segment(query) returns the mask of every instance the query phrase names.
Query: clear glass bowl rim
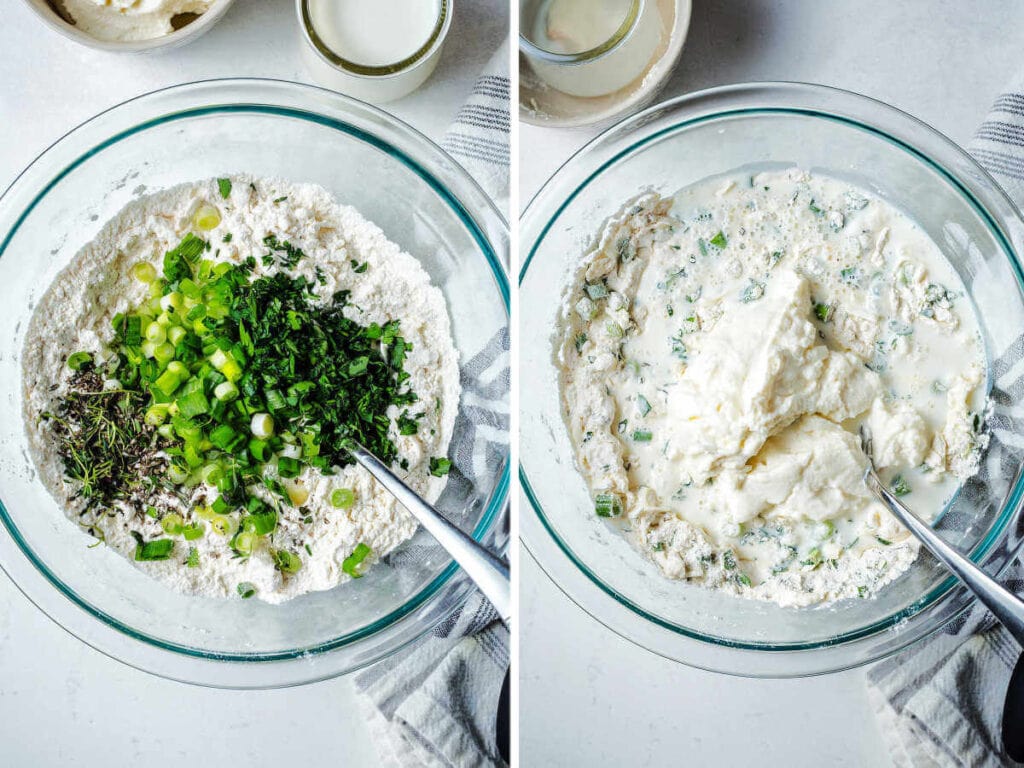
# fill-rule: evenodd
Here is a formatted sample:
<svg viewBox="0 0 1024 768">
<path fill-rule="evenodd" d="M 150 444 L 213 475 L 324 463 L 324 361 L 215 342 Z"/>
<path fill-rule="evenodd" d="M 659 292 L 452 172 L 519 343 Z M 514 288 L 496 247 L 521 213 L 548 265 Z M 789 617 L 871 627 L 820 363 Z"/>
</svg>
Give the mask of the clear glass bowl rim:
<svg viewBox="0 0 1024 768">
<path fill-rule="evenodd" d="M 256 78 L 231 78 L 196 81 L 155 90 L 122 102 L 75 126 L 36 157 L 0 195 L 0 221 L 9 218 L 3 210 L 13 196 L 38 180 L 29 176 L 38 171 L 50 177 L 8 228 L 0 233 L 0 258 L 33 208 L 69 173 L 97 153 L 147 129 L 183 119 L 218 114 L 256 113 L 305 120 L 342 132 L 391 156 L 423 180 L 456 214 L 476 242 L 489 267 L 506 314 L 510 312 L 509 280 L 502 260 L 507 260 L 508 228 L 504 218 L 478 183 L 437 145 L 415 129 L 385 111 L 333 91 L 291 81 Z M 28 546 L 0 500 L 0 532 L 5 533 L 32 567 L 66 602 L 55 604 L 50 595 L 37 593 L 21 563 L 0 560 L 0 568 L 32 603 L 67 632 L 112 658 L 163 677 L 217 687 L 249 688 L 295 685 L 348 673 L 394 653 L 430 631 L 444 616 L 414 628 L 402 627 L 400 642 L 351 666 L 334 664 L 306 676 L 300 665 L 398 627 L 447 596 L 453 597 L 447 613 L 456 610 L 474 590 L 470 581 L 453 561 L 400 607 L 368 626 L 314 646 L 267 653 L 214 653 L 158 639 L 124 624 L 84 600 L 56 577 Z M 42 170 L 52 153 L 74 141 L 84 131 L 103 126 L 129 109 L 142 109 L 150 116 L 81 151 L 73 150 L 78 157 L 54 173 Z M 511 463 L 508 456 L 486 507 L 472 534 L 477 541 L 494 531 L 507 514 Z M 125 646 L 114 638 L 115 651 L 89 628 L 71 626 L 66 608 L 73 606 L 124 638 L 149 646 L 139 654 L 124 655 Z M 216 672 L 216 668 L 240 663 L 254 670 L 260 665 L 276 668 L 265 679 L 241 680 L 237 674 Z M 175 658 L 201 662 L 183 672 L 167 666 Z M 446 161 L 445 179 L 439 178 L 424 165 Z M 419 155 L 415 158 L 395 143 L 411 144 Z M 372 124 L 372 130 L 345 121 L 346 117 Z M 462 202 L 470 198 L 475 217 Z M 193 103 L 183 107 L 180 100 Z"/>
<path fill-rule="evenodd" d="M 651 142 L 687 127 L 733 116 L 781 114 L 798 115 L 835 121 L 884 139 L 930 167 L 958 191 L 987 226 L 1016 275 L 1019 288 L 1024 289 L 1024 273 L 1016 250 L 996 218 L 1009 219 L 1021 225 L 1021 213 L 991 176 L 966 151 L 932 127 L 895 107 L 856 93 L 821 85 L 793 82 L 761 82 L 714 87 L 661 102 L 615 124 L 579 150 L 548 179 L 523 212 L 520 249 L 525 255 L 519 275 L 520 288 L 544 237 L 571 201 L 607 168 Z M 689 630 L 653 615 L 611 587 L 580 560 L 551 524 L 524 468 L 520 462 L 519 479 L 533 515 L 524 509 L 520 538 L 533 559 L 571 601 L 614 632 L 664 657 L 713 671 L 757 677 L 784 677 L 823 674 L 859 666 L 889 656 L 941 629 L 974 605 L 974 598 L 952 575 L 911 605 L 872 625 L 819 642 L 775 644 L 737 641 Z M 892 121 L 924 133 L 990 183 L 990 191 L 1004 209 L 995 217 L 960 179 L 935 158 L 888 130 Z M 851 661 L 813 660 L 811 654 L 866 642 L 921 616 L 933 617 L 940 606 L 946 614 L 924 629 L 906 633 L 905 641 Z M 1004 536 L 1024 499 L 1024 475 L 1019 473 L 987 535 L 968 554 L 981 565 Z M 640 641 L 621 625 L 639 618 L 683 641 L 714 648 L 710 656 L 700 661 L 692 660 L 682 644 L 682 654 L 666 650 L 665 643 Z M 573 165 L 585 163 L 591 154 L 601 158 L 600 165 L 579 179 Z M 779 667 L 767 668 L 756 658 L 771 655 L 787 660 Z M 614 143 L 635 129 L 638 133 L 611 154 Z M 996 568 L 1000 573 L 1016 558 L 1015 550 Z M 576 583 L 567 585 L 554 572 L 573 578 Z M 586 601 L 590 598 L 612 601 L 600 606 Z M 554 189 L 560 185 L 573 187 L 568 195 Z M 569 563 L 547 560 L 556 553 Z M 572 574 L 585 576 L 582 584 Z"/>
</svg>

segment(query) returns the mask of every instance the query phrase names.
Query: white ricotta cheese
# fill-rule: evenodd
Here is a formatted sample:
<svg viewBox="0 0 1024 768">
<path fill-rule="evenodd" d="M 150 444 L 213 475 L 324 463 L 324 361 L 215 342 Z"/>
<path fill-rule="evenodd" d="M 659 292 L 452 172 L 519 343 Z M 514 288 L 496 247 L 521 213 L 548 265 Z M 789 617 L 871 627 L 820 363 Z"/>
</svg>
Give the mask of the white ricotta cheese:
<svg viewBox="0 0 1024 768">
<path fill-rule="evenodd" d="M 170 34 L 176 30 L 171 20 L 186 14 L 200 15 L 208 11 L 214 0 L 56 0 L 57 4 L 68 18 L 82 31 L 99 40 L 111 42 L 122 42 L 147 40 Z"/>
</svg>

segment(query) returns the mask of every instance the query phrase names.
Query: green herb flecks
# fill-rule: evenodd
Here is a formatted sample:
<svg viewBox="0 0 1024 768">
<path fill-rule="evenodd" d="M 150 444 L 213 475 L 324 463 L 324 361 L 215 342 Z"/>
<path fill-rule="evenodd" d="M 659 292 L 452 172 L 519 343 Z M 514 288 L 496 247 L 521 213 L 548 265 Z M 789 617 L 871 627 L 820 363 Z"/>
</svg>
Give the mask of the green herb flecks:
<svg viewBox="0 0 1024 768">
<path fill-rule="evenodd" d="M 823 323 L 829 322 L 833 316 L 834 312 L 834 306 L 823 303 L 815 303 L 813 307 L 814 314 L 817 319 Z"/>
<path fill-rule="evenodd" d="M 893 494 L 898 497 L 902 497 L 911 493 L 911 486 L 901 474 L 894 476 L 891 483 L 891 489 Z"/>
<path fill-rule="evenodd" d="M 757 300 L 763 297 L 765 292 L 765 287 L 764 283 L 759 282 L 751 278 L 748 284 L 744 289 L 741 295 L 741 301 L 744 303 L 749 303 Z"/>
<path fill-rule="evenodd" d="M 299 248 L 286 241 L 280 241 L 275 235 L 269 235 L 262 240 L 266 246 L 278 254 L 278 259 L 282 268 L 292 270 L 305 256 L 304 252 Z"/>
<path fill-rule="evenodd" d="M 652 406 L 645 396 L 641 394 L 637 396 L 636 403 L 637 409 L 641 417 L 645 417 L 651 412 Z"/>
<path fill-rule="evenodd" d="M 226 178 L 219 178 L 217 181 L 219 192 L 222 198 L 226 199 L 230 196 L 232 189 L 232 183 L 230 179 Z"/>
</svg>

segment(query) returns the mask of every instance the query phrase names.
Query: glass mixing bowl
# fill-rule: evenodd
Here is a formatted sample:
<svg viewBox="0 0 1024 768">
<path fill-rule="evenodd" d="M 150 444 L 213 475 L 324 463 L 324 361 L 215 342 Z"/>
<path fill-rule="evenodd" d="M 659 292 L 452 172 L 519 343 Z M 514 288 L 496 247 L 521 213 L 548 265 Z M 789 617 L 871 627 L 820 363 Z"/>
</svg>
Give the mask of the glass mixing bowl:
<svg viewBox="0 0 1024 768">
<path fill-rule="evenodd" d="M 714 89 L 666 102 L 618 124 L 584 148 L 555 174 L 526 209 L 521 226 L 523 265 L 520 280 L 520 448 L 522 485 L 533 506 L 522 513 L 521 536 L 530 554 L 573 601 L 617 633 L 665 657 L 712 670 L 755 676 L 794 676 L 839 670 L 884 657 L 944 626 L 972 603 L 970 596 L 927 554 L 875 599 L 842 601 L 829 607 L 796 610 L 730 596 L 666 578 L 616 531 L 592 513 L 592 502 L 575 464 L 563 417 L 552 344 L 556 315 L 571 267 L 598 234 L 604 221 L 641 190 L 670 194 L 701 179 L 746 167 L 798 167 L 834 175 L 871 190 L 905 211 L 934 238 L 963 279 L 978 312 L 989 355 L 1008 348 L 1024 329 L 1024 284 L 1017 254 L 1024 253 L 1024 221 L 996 183 L 962 150 L 929 127 L 884 104 L 846 92 L 798 84 L 754 84 Z M 1023 539 L 1017 511 L 1022 494 L 1019 450 L 1002 451 L 987 483 L 970 482 L 946 509 L 937 527 L 945 537 L 995 574 L 1009 563 Z M 1018 395 L 997 391 L 1001 407 L 1011 408 Z"/>
<path fill-rule="evenodd" d="M 7 307 L 0 350 L 0 532 L 0 565 L 31 600 L 66 630 L 116 659 L 167 677 L 204 684 L 233 687 L 283 686 L 327 678 L 364 666 L 402 648 L 452 614 L 472 591 L 472 584 L 423 530 L 360 580 L 272 607 L 257 600 L 226 600 L 181 596 L 148 577 L 111 550 L 86 548 L 91 540 L 68 521 L 34 474 L 21 424 L 21 347 L 33 305 L 55 276 L 113 215 L 138 194 L 189 181 L 243 172 L 320 184 L 380 226 L 388 236 L 421 261 L 447 300 L 466 393 L 484 387 L 496 400 L 507 399 L 498 359 L 493 366 L 465 366 L 495 336 L 508 339 L 507 225 L 487 197 L 457 163 L 419 133 L 377 109 L 324 90 L 278 81 L 224 79 L 170 88 L 124 103 L 75 129 L 40 156 L 0 199 L 0 305 Z M 508 456 L 502 467 L 478 469 L 472 481 L 454 472 L 438 507 L 494 551 L 507 547 Z M 463 402 L 455 433 L 472 431 Z"/>
</svg>

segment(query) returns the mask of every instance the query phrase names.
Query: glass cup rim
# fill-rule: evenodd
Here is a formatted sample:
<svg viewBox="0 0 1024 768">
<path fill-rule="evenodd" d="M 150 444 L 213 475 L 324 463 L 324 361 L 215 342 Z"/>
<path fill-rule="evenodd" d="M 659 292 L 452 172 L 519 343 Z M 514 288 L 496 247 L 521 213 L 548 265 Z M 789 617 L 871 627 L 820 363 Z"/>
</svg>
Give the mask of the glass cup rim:
<svg viewBox="0 0 1024 768">
<path fill-rule="evenodd" d="M 510 312 L 509 282 L 502 260 L 484 229 L 447 185 L 424 165 L 439 158 L 450 161 L 451 180 L 473 194 L 482 205 L 481 215 L 507 236 L 507 223 L 477 183 L 437 145 L 402 121 L 377 108 L 329 90 L 283 80 L 256 78 L 230 78 L 197 81 L 158 89 L 120 103 L 75 126 L 37 156 L 0 195 L 0 213 L 32 172 L 40 169 L 52 153 L 88 129 L 108 121 L 115 121 L 124 110 L 148 109 L 149 119 L 132 118 L 133 125 L 81 150 L 74 149 L 75 159 L 55 171 L 45 170 L 46 183 L 34 187 L 29 204 L 8 218 L 11 222 L 0 238 L 0 259 L 33 209 L 66 175 L 98 153 L 147 130 L 180 120 L 220 114 L 264 114 L 309 121 L 348 135 L 396 159 L 425 182 L 441 198 L 467 229 L 487 262 L 506 315 Z M 309 659 L 348 646 L 392 628 L 438 598 L 444 590 L 463 591 L 453 609 L 463 602 L 471 590 L 461 589 L 467 580 L 453 560 L 398 608 L 365 627 L 309 647 L 262 653 L 213 652 L 159 639 L 123 623 L 91 604 L 62 582 L 28 545 L 0 499 L 0 528 L 43 580 L 76 608 L 124 637 L 176 656 L 218 664 L 284 662 Z M 476 540 L 495 530 L 506 511 L 510 482 L 510 462 L 507 456 L 485 509 L 472 534 Z M 14 574 L 14 564 L 3 560 L 0 567 L 25 596 L 61 627 L 113 658 L 161 676 L 222 687 L 217 683 L 168 673 L 137 664 L 99 647 L 45 608 Z M 436 157 L 415 158 L 392 142 L 397 138 L 412 139 Z M 183 98 L 193 100 L 212 91 L 213 104 L 176 105 L 168 112 L 163 103 Z M 359 113 L 376 121 L 374 131 L 343 119 Z M 287 95 L 315 95 L 320 102 L 309 100 L 303 109 L 288 102 Z M 358 665 L 362 667 L 402 647 L 404 643 Z M 353 670 L 343 669 L 315 678 L 322 679 Z M 266 687 L 260 684 L 232 684 L 224 687 Z M 260 89 L 258 100 L 247 92 L 254 89 Z M 310 680 L 296 679 L 283 684 L 298 684 Z M 424 625 L 416 637 L 432 629 Z M 331 106 L 320 103 L 326 98 Z"/>
<path fill-rule="evenodd" d="M 630 37 L 640 22 L 648 0 L 631 0 L 631 7 L 621 25 L 609 39 L 590 49 L 575 53 L 559 53 L 542 48 L 526 35 L 521 29 L 519 33 L 519 46 L 521 51 L 529 57 L 554 64 L 573 65 L 586 63 L 604 58 L 620 48 Z"/>
<path fill-rule="evenodd" d="M 856 93 L 820 85 L 785 82 L 765 82 L 711 88 L 662 102 L 617 123 L 579 150 L 550 177 L 524 210 L 521 249 L 526 254 L 518 277 L 521 288 L 528 275 L 529 268 L 547 234 L 564 211 L 580 192 L 610 167 L 648 144 L 695 125 L 738 116 L 785 114 L 834 120 L 887 141 L 929 166 L 961 194 L 992 235 L 1017 278 L 1018 288 L 1024 290 L 1024 275 L 1016 249 L 988 209 L 958 177 L 935 158 L 859 114 L 869 108 L 885 110 L 888 117 L 909 122 L 938 139 L 990 182 L 1001 201 L 1019 222 L 1022 214 L 995 181 L 969 154 L 933 128 L 894 107 Z M 955 612 L 920 636 L 932 634 L 972 605 L 973 599 L 951 575 L 909 606 L 869 626 L 818 642 L 773 644 L 739 641 L 690 630 L 655 616 L 615 590 L 579 558 L 550 521 L 521 460 L 519 468 L 520 483 L 533 514 L 524 514 L 525 528 L 537 530 L 541 538 L 522 537 L 524 545 L 538 564 L 571 600 L 610 629 L 636 643 L 626 632 L 587 606 L 554 577 L 537 550 L 551 551 L 550 543 L 571 563 L 570 571 L 582 575 L 593 586 L 631 614 L 683 638 L 736 653 L 783 656 L 862 642 L 900 625 L 953 598 L 963 603 Z M 1024 478 L 1019 472 L 989 529 L 969 554 L 977 563 L 989 554 L 1007 531 L 1024 497 Z M 553 192 L 562 176 L 574 177 L 572 165 L 591 153 L 601 153 L 601 164 L 581 179 L 577 177 L 565 183 L 573 190 L 566 196 Z M 846 114 L 839 114 L 824 107 L 809 108 L 807 102 L 841 100 Z M 817 674 L 867 663 L 882 655 L 837 667 L 799 671 L 794 674 Z M 605 147 L 641 125 L 641 135 L 624 140 L 609 157 Z M 718 100 L 755 103 L 744 107 L 708 108 L 705 102 L 713 104 Z M 717 662 L 693 665 L 728 673 L 733 671 Z M 668 122 L 652 129 L 656 114 L 671 113 Z M 802 104 L 796 107 L 774 106 L 757 102 L 784 102 L 788 100 Z M 752 676 L 789 676 L 791 672 L 754 672 Z M 883 655 L 889 655 L 921 637 L 916 637 Z M 700 114 L 685 117 L 687 109 Z M 551 213 L 538 210 L 548 204 Z M 544 199 L 555 194 L 555 200 Z"/>
<path fill-rule="evenodd" d="M 296 0 L 299 25 L 305 43 L 325 62 L 351 76 L 367 79 L 386 79 L 405 74 L 423 65 L 444 42 L 452 21 L 452 4 L 454 0 L 438 0 L 439 12 L 437 21 L 427 40 L 421 47 L 405 58 L 393 63 L 382 65 L 366 65 L 344 58 L 332 49 L 318 34 L 309 14 L 309 0 Z"/>
</svg>

